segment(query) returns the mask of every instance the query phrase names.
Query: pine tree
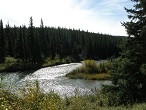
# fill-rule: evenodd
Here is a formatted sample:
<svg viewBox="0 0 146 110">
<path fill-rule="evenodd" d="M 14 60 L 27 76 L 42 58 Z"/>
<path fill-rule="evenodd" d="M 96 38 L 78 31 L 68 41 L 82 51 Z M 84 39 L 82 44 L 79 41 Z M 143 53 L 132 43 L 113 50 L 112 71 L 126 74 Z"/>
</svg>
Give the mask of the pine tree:
<svg viewBox="0 0 146 110">
<path fill-rule="evenodd" d="M 22 59 L 24 63 L 24 45 L 25 47 L 24 42 L 24 38 L 21 26 L 20 26 L 19 30 L 19 34 L 16 40 L 15 45 L 15 49 L 14 47 L 15 53 L 15 57 L 18 58 Z"/>
<path fill-rule="evenodd" d="M 28 30 L 29 31 L 28 34 L 28 42 L 27 40 L 28 44 L 29 52 L 29 57 L 31 61 L 29 62 L 33 63 L 36 63 L 36 53 L 35 49 L 36 51 L 35 41 L 36 43 L 35 38 L 34 30 L 33 21 L 32 17 L 30 17 L 30 22 Z"/>
<path fill-rule="evenodd" d="M 23 54 L 24 58 L 24 61 L 22 62 L 28 63 L 28 55 L 29 57 L 28 53 L 27 42 L 27 29 L 25 25 L 23 26 L 22 27 L 23 42 L 24 45 L 23 46 L 23 50 L 24 56 Z"/>
<path fill-rule="evenodd" d="M 8 47 L 7 47 L 8 48 L 8 54 L 9 56 L 14 57 L 14 52 L 13 52 L 13 43 L 15 42 L 15 39 L 12 39 L 12 36 L 14 36 L 12 35 L 12 32 L 14 32 L 14 29 L 13 29 L 9 26 L 9 23 L 6 25 L 6 28 L 5 28 L 5 35 L 6 35 L 7 43 L 8 44 Z M 12 32 L 11 31 L 12 31 Z"/>
<path fill-rule="evenodd" d="M 40 46 L 41 52 L 44 58 L 45 57 L 49 55 L 49 53 L 48 44 L 46 34 L 45 36 L 45 31 L 43 21 L 41 18 L 40 31 L 40 36 L 39 41 L 40 39 Z"/>
<path fill-rule="evenodd" d="M 135 4 L 133 9 L 129 9 L 125 8 L 126 10 L 129 14 L 128 16 L 130 20 L 129 22 L 124 22 L 123 24 L 125 27 L 129 36 L 125 41 L 123 45 L 121 45 L 122 50 L 121 55 L 113 64 L 113 69 L 111 70 L 112 76 L 112 83 L 113 85 L 109 87 L 108 91 L 109 91 L 110 96 L 109 96 L 113 103 L 123 104 L 127 104 L 131 103 L 140 102 L 146 101 L 146 9 L 146 4 L 145 0 L 132 0 Z"/>
<path fill-rule="evenodd" d="M 3 23 L 1 19 L 0 21 L 0 63 L 4 63 L 5 57 L 5 39 L 4 34 Z"/>
</svg>

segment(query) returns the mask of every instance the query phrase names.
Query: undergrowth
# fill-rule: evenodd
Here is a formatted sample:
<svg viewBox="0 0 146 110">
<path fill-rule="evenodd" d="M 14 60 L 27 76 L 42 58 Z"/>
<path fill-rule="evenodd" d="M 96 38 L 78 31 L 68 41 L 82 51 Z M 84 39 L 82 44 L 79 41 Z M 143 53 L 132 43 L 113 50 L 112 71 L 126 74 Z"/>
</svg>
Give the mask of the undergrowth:
<svg viewBox="0 0 146 110">
<path fill-rule="evenodd" d="M 145 110 L 146 106 L 146 103 L 137 104 L 124 106 L 124 105 L 117 106 L 111 105 L 111 104 L 107 96 L 105 96 L 107 95 L 102 93 L 102 90 L 93 90 L 93 94 L 91 94 L 80 96 L 76 94 L 75 96 L 67 97 L 67 96 L 64 98 L 60 97 L 59 95 L 54 92 L 46 93 L 42 93 L 40 88 L 39 87 L 39 83 L 37 82 L 36 81 L 35 86 L 30 86 L 26 89 L 25 87 L 23 90 L 20 90 L 21 95 L 22 93 L 21 97 L 16 94 L 13 94 L 3 89 L 2 85 L 0 85 L 0 110 Z"/>
</svg>

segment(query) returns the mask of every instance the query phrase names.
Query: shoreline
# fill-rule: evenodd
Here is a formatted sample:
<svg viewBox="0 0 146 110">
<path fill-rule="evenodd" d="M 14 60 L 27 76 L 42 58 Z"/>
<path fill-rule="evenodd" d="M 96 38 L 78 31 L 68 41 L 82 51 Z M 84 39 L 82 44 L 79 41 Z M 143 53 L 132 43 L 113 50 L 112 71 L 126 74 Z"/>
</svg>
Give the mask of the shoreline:
<svg viewBox="0 0 146 110">
<path fill-rule="evenodd" d="M 5 64 L 0 64 L 1 67 L 0 72 L 0 73 L 3 72 L 15 72 L 20 71 L 24 72 L 22 71 L 34 70 L 38 70 L 38 69 L 47 67 L 56 66 L 56 65 L 57 64 L 46 65 L 48 66 L 43 66 L 43 64 L 42 63 L 38 64 L 26 64 L 22 63 L 21 65 L 21 63 L 9 64 L 3 63 Z M 63 64 L 65 63 L 58 63 L 57 65 Z"/>
<path fill-rule="evenodd" d="M 110 74 L 106 73 L 90 74 L 82 73 L 78 73 L 76 74 L 66 74 L 66 78 L 67 77 L 71 79 L 79 79 L 92 80 L 110 80 L 111 77 Z"/>
</svg>

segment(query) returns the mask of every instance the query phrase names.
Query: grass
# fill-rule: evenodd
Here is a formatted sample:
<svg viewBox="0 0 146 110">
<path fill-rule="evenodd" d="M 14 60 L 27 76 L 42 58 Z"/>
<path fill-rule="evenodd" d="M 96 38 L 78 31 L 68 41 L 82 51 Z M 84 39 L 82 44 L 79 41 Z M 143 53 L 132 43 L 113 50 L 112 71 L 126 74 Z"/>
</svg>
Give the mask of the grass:
<svg viewBox="0 0 146 110">
<path fill-rule="evenodd" d="M 111 67 L 111 63 L 109 62 L 102 62 L 99 64 L 95 63 L 97 62 L 93 60 L 86 60 L 84 61 L 82 66 L 72 71 L 66 75 L 68 77 L 74 79 L 82 79 L 97 80 L 109 80 L 110 78 L 110 74 L 108 74 L 109 68 Z"/>
<path fill-rule="evenodd" d="M 9 91 L 3 89 L 2 85 L 0 83 L 0 110 L 145 110 L 146 108 L 146 103 L 137 104 L 125 106 L 123 105 L 117 106 L 111 105 L 109 100 L 108 97 L 99 90 L 94 92 L 94 94 L 80 96 L 76 94 L 75 96 L 62 98 L 57 94 L 53 92 L 47 93 L 42 93 L 40 87 L 39 89 L 39 84 L 40 83 L 36 82 L 35 86 L 29 86 L 26 90 L 25 88 L 19 91 L 22 94 L 20 98 L 17 94 L 12 94 L 8 92 Z"/>
</svg>

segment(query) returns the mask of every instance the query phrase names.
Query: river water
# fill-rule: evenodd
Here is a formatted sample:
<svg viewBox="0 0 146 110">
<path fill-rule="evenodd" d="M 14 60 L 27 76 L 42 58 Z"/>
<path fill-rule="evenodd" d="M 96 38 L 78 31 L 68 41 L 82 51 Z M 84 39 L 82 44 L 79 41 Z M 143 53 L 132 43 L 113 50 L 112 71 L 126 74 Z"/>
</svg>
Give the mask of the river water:
<svg viewBox="0 0 146 110">
<path fill-rule="evenodd" d="M 101 81 L 93 80 L 75 79 L 70 79 L 64 76 L 67 74 L 67 73 L 78 67 L 82 65 L 82 63 L 71 63 L 69 64 L 64 64 L 56 66 L 43 68 L 36 71 L 15 72 L 11 73 L 0 73 L 0 77 L 1 75 L 3 77 L 3 81 L 2 79 L 5 88 L 15 92 L 22 88 L 26 87 L 26 83 L 30 82 L 34 82 L 37 80 L 42 91 L 46 93 L 47 92 L 53 91 L 57 93 L 62 96 L 71 96 L 76 94 L 80 95 L 88 93 L 92 93 L 92 90 L 90 89 L 100 88 L 101 86 L 101 84 L 110 84 L 110 81 Z"/>
</svg>

